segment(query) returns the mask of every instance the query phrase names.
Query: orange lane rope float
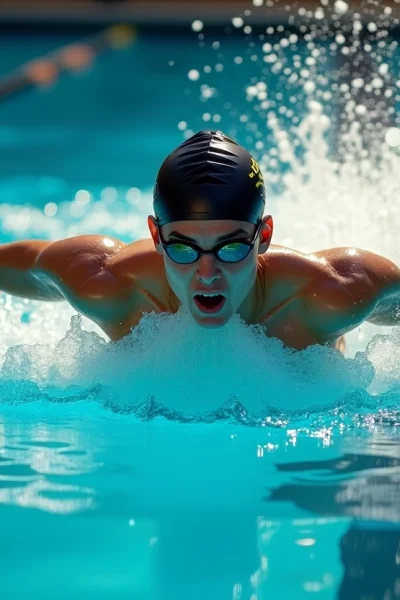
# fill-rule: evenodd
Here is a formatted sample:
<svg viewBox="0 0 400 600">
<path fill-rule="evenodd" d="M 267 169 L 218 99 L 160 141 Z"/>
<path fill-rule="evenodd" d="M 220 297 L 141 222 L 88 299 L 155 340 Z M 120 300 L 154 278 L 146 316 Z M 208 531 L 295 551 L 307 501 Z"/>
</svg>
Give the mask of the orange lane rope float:
<svg viewBox="0 0 400 600">
<path fill-rule="evenodd" d="M 134 27 L 127 25 L 113 25 L 99 34 L 81 42 L 74 43 L 59 49 L 49 55 L 32 60 L 24 64 L 14 72 L 0 79 L 0 102 L 24 90 L 34 87 L 47 87 L 53 85 L 64 72 L 82 72 L 90 68 L 98 54 L 109 49 L 114 50 L 122 50 L 133 44 L 136 38 L 136 31 Z"/>
</svg>

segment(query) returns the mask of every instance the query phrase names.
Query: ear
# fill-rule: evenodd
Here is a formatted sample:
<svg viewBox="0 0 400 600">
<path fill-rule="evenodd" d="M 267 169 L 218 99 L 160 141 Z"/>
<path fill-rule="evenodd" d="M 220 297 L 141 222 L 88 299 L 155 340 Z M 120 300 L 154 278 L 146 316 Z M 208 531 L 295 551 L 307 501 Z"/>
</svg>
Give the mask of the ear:
<svg viewBox="0 0 400 600">
<path fill-rule="evenodd" d="M 155 219 L 154 216 L 150 215 L 148 217 L 148 225 L 151 236 L 153 240 L 156 251 L 160 254 L 163 254 L 163 250 L 162 246 L 160 242 L 157 224 Z"/>
<path fill-rule="evenodd" d="M 263 218 L 263 223 L 260 230 L 259 237 L 259 242 L 258 253 L 261 254 L 265 253 L 270 245 L 272 237 L 273 231 L 273 220 L 271 214 Z"/>
</svg>

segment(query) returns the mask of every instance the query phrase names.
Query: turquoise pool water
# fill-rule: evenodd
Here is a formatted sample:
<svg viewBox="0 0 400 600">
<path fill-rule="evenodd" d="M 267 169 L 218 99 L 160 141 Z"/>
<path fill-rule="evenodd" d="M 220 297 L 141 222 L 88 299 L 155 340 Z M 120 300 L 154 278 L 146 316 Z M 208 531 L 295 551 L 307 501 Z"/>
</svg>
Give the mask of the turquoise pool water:
<svg viewBox="0 0 400 600">
<path fill-rule="evenodd" d="M 349 336 L 347 357 L 319 348 L 294 355 L 236 320 L 215 337 L 196 330 L 184 314 L 168 317 L 149 316 L 125 343 L 109 345 L 96 327 L 84 319 L 80 323 L 67 306 L 26 302 L 1 296 L 0 459 L 1 594 L 4 599 L 41 599 L 250 600 L 271 598 L 363 600 L 399 598 L 400 479 L 399 392 L 400 339 L 398 331 L 367 326 Z M 114 235 L 127 241 L 147 235 L 145 218 L 151 210 L 150 189 L 160 162 L 190 128 L 194 130 L 213 124 L 253 146 L 261 158 L 272 144 L 271 128 L 261 129 L 270 115 L 251 108 L 244 89 L 259 80 L 263 62 L 250 59 L 264 42 L 217 32 L 200 41 L 195 35 L 141 32 L 136 45 L 125 53 L 104 55 L 86 76 L 66 77 L 50 91 L 26 93 L 0 106 L 1 188 L 1 242 L 28 237 L 55 239 L 87 232 Z M 304 159 L 310 176 L 302 180 L 294 164 L 283 195 L 270 197 L 277 224 L 277 242 L 304 248 L 350 243 L 373 249 L 399 261 L 397 238 L 398 208 L 386 201 L 398 192 L 398 176 L 385 165 L 377 181 L 364 186 L 350 170 L 337 171 L 325 153 L 324 140 L 335 137 L 330 130 L 315 131 L 319 108 L 309 103 L 299 87 L 298 121 L 311 141 Z M 74 39 L 74 34 L 19 34 L 3 36 L 0 69 L 3 74 L 33 55 L 39 55 Z M 271 97 L 283 93 L 286 83 L 271 71 L 263 74 Z M 373 237 L 364 220 L 373 196 L 379 212 L 388 212 L 375 221 Z M 308 58 L 310 50 L 301 42 L 286 53 Z M 202 72 L 199 82 L 187 79 L 191 68 Z M 334 100 L 324 97 L 324 114 L 330 114 Z M 216 89 L 207 100 L 200 86 Z M 289 88 L 280 103 L 289 105 Z M 212 65 L 212 73 L 204 74 L 203 65 Z M 331 58 L 322 68 L 334 68 Z"/>
</svg>

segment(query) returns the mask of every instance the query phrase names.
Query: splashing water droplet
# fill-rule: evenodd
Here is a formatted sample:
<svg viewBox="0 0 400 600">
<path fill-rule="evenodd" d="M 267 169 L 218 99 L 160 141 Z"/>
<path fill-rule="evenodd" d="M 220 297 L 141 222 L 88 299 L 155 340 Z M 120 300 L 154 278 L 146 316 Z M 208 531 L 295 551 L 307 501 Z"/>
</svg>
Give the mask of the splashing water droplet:
<svg viewBox="0 0 400 600">
<path fill-rule="evenodd" d="M 192 22 L 192 30 L 196 32 L 199 32 L 203 30 L 203 22 L 200 20 L 196 20 Z"/>
<path fill-rule="evenodd" d="M 311 81 L 309 81 L 304 84 L 304 90 L 306 94 L 311 94 L 315 91 L 316 87 L 315 83 Z"/>
<path fill-rule="evenodd" d="M 391 147 L 395 147 L 400 146 L 400 129 L 398 128 L 390 128 L 386 131 L 385 136 L 385 140 L 387 144 Z"/>
<path fill-rule="evenodd" d="M 198 70 L 193 69 L 191 70 L 190 70 L 188 74 L 188 78 L 192 81 L 196 81 L 200 78 L 200 74 Z"/>
<path fill-rule="evenodd" d="M 232 19 L 232 23 L 234 27 L 239 28 L 243 27 L 244 23 L 243 19 L 240 17 L 235 17 Z"/>
<path fill-rule="evenodd" d="M 336 0 L 334 4 L 334 11 L 339 15 L 341 15 L 347 13 L 349 9 L 349 5 L 343 0 Z"/>
</svg>

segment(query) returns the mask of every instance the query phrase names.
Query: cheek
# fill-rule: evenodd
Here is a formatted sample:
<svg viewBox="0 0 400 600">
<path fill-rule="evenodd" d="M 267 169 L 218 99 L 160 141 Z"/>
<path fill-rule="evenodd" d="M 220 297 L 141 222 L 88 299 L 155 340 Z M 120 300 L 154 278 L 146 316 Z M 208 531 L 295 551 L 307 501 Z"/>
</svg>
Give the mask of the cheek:
<svg viewBox="0 0 400 600">
<path fill-rule="evenodd" d="M 174 262 L 171 265 L 171 261 L 165 261 L 165 269 L 167 280 L 171 288 L 178 297 L 181 291 L 186 289 L 191 277 L 191 270 L 187 267 L 177 267 Z"/>
<path fill-rule="evenodd" d="M 242 288 L 247 285 L 245 284 L 251 285 L 254 283 L 256 276 L 257 268 L 257 264 L 251 256 L 241 263 L 231 266 L 227 275 L 232 289 L 236 289 L 239 291 L 247 292 L 248 290 Z"/>
</svg>

